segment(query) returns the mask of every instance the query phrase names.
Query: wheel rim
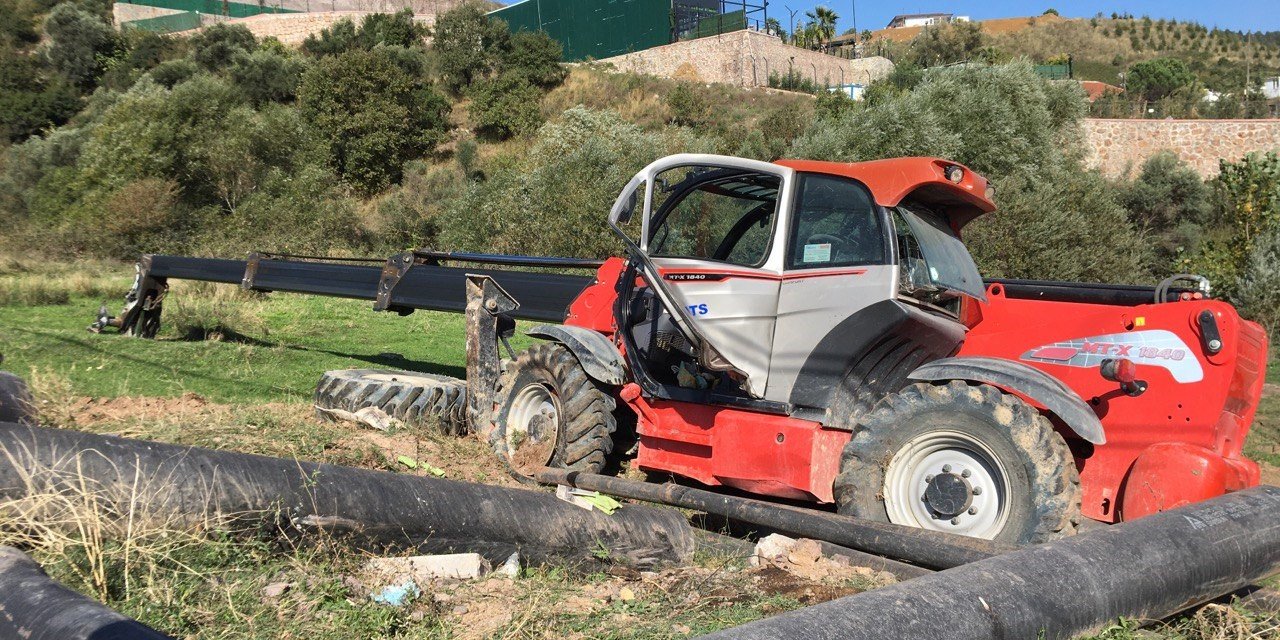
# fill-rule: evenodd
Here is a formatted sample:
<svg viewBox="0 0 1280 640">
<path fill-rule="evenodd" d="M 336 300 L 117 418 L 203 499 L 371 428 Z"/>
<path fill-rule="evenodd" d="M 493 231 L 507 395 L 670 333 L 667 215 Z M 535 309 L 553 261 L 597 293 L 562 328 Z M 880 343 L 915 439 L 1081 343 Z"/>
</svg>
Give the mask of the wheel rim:
<svg viewBox="0 0 1280 640">
<path fill-rule="evenodd" d="M 555 449 L 560 419 L 559 398 L 544 384 L 529 384 L 520 390 L 512 400 L 505 424 L 505 440 L 509 457 L 514 468 L 528 475 L 549 463 Z"/>
<path fill-rule="evenodd" d="M 1009 476 L 1002 462 L 986 444 L 970 435 L 952 431 L 940 431 L 921 435 L 906 443 L 892 459 L 886 469 L 883 494 L 889 519 L 892 523 L 983 538 L 992 539 L 1004 528 L 1009 516 Z"/>
</svg>

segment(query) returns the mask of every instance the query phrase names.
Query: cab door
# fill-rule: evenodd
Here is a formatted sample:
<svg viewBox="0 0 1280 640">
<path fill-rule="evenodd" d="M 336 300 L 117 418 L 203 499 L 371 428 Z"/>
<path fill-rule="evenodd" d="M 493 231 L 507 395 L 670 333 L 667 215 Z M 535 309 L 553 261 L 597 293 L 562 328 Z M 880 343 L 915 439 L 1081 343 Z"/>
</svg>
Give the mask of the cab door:
<svg viewBox="0 0 1280 640">
<path fill-rule="evenodd" d="M 772 256 L 788 186 L 789 169 L 767 163 L 709 156 L 697 161 L 666 167 L 654 175 L 651 213 L 646 222 L 644 247 L 670 291 L 711 345 L 748 376 L 745 387 L 751 395 L 763 398 L 768 379 L 781 279 L 780 262 Z"/>
</svg>

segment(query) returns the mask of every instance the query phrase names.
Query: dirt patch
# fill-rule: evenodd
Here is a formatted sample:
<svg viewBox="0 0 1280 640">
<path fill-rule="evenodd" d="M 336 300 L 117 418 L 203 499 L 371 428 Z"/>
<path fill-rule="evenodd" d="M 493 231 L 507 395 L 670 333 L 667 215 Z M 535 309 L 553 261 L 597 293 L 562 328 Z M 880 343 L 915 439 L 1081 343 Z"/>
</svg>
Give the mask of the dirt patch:
<svg viewBox="0 0 1280 640">
<path fill-rule="evenodd" d="M 73 400 L 70 406 L 70 415 L 75 424 L 85 426 L 95 426 L 107 423 L 133 421 L 140 419 L 149 419 L 205 416 L 215 412 L 225 412 L 226 406 L 212 405 L 200 395 L 188 392 L 177 398 L 135 397 L 95 398 L 83 397 Z"/>
<path fill-rule="evenodd" d="M 508 474 L 496 456 L 474 436 L 462 436 L 424 435 L 413 431 L 379 432 L 350 425 L 353 432 L 338 439 L 329 446 L 326 452 L 353 457 L 360 466 L 382 467 L 406 473 L 507 486 L 519 486 L 518 482 Z M 402 458 L 414 461 L 418 468 L 414 469 L 402 462 Z M 442 477 L 436 470 L 443 472 Z"/>
</svg>

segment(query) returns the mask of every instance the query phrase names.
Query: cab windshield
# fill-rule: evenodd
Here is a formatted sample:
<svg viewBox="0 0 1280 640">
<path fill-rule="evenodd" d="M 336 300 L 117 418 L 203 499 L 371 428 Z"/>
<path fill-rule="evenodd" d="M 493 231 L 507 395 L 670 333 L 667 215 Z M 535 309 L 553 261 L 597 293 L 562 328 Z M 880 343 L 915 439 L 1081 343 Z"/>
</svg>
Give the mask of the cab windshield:
<svg viewBox="0 0 1280 640">
<path fill-rule="evenodd" d="M 704 259 L 754 267 L 763 264 L 767 257 L 776 217 L 781 180 L 777 176 L 749 171 L 696 166 L 674 168 L 659 175 L 655 185 L 655 215 L 648 247 L 649 255 L 656 257 Z"/>
<path fill-rule="evenodd" d="M 908 205 L 897 208 L 894 217 L 897 224 L 899 261 L 903 287 L 913 293 L 945 297 L 948 292 L 962 293 L 980 300 L 985 300 L 985 287 L 975 263 L 963 243 L 942 215 L 920 205 Z"/>
</svg>

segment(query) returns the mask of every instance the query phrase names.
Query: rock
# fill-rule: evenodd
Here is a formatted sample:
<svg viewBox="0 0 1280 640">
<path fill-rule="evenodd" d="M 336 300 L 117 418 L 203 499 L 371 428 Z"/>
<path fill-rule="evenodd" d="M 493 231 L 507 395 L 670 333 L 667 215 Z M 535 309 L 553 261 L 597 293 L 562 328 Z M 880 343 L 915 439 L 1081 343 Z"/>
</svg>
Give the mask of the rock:
<svg viewBox="0 0 1280 640">
<path fill-rule="evenodd" d="M 752 564 L 761 564 L 769 561 L 786 558 L 798 540 L 778 534 L 770 534 L 758 542 L 755 548 L 755 552 L 752 558 Z"/>
<path fill-rule="evenodd" d="M 472 579 L 480 577 L 488 573 L 491 567 L 483 557 L 475 553 L 454 554 L 370 559 L 365 566 L 366 571 L 373 575 L 392 580 L 408 578 L 420 583 L 425 583 L 435 579 Z"/>
<path fill-rule="evenodd" d="M 511 578 L 518 578 L 520 569 L 520 560 L 518 552 L 513 552 L 498 568 L 494 570 L 494 574 Z"/>
<path fill-rule="evenodd" d="M 268 585 L 261 590 L 262 596 L 266 598 L 277 598 L 294 586 L 293 583 L 283 582 L 277 582 Z"/>
</svg>

